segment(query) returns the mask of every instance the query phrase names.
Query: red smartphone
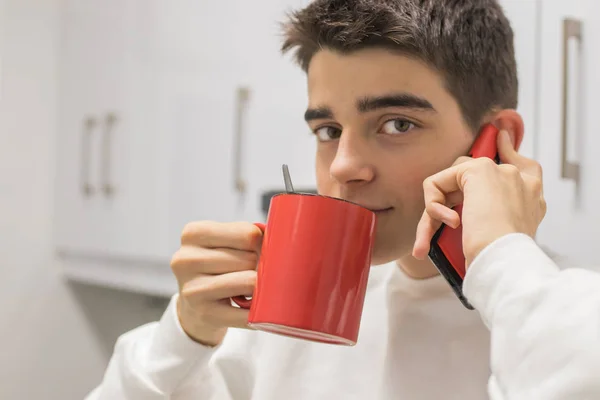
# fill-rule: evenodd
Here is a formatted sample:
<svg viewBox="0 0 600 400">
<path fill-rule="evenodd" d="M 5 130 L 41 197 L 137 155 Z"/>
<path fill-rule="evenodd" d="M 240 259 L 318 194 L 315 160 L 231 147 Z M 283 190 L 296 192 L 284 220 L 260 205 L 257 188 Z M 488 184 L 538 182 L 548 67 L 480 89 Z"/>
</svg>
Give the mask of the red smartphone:
<svg viewBox="0 0 600 400">
<path fill-rule="evenodd" d="M 434 235 L 430 244 L 429 258 L 443 276 L 448 282 L 463 305 L 468 309 L 473 310 L 474 308 L 465 297 L 462 290 L 463 282 L 466 273 L 465 260 L 462 245 L 462 224 L 455 229 L 443 224 Z M 499 130 L 494 126 L 490 124 L 486 124 L 481 130 L 468 155 L 473 158 L 483 157 L 487 157 L 500 164 L 499 154 L 497 148 L 497 137 Z M 462 219 L 462 204 L 453 208 Z"/>
</svg>

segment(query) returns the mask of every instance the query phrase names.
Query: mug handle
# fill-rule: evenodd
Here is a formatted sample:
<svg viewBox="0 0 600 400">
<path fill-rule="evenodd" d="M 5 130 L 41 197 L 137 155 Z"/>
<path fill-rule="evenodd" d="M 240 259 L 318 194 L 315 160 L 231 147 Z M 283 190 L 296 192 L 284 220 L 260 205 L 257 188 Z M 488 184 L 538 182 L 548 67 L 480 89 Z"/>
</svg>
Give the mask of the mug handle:
<svg viewBox="0 0 600 400">
<path fill-rule="evenodd" d="M 250 299 L 246 298 L 246 296 L 241 295 L 239 296 L 235 296 L 230 299 L 237 304 L 240 307 L 244 309 L 250 309 L 252 301 L 251 297 Z M 254 223 L 255 227 L 256 225 L 262 232 L 264 236 L 264 234 L 266 229 L 266 225 L 262 223 Z"/>
</svg>

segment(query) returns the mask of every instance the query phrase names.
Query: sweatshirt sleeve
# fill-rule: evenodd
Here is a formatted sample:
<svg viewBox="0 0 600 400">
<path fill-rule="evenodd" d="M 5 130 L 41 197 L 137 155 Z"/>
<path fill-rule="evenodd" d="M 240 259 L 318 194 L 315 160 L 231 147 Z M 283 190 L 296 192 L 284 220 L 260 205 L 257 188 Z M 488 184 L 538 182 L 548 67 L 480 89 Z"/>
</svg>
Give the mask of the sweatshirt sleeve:
<svg viewBox="0 0 600 400">
<path fill-rule="evenodd" d="M 174 295 L 160 321 L 143 325 L 120 336 L 116 343 L 113 354 L 101 383 L 87 396 L 85 400 L 165 400 L 210 399 L 215 398 L 215 393 L 223 388 L 218 387 L 219 382 L 209 368 L 209 360 L 218 347 L 205 347 L 193 341 L 183 330 L 178 320 L 176 309 L 178 295 Z M 186 387 L 191 388 L 186 395 Z M 194 384 L 185 383 L 191 380 Z"/>
<path fill-rule="evenodd" d="M 574 268 L 561 269 L 540 249 L 532 238 L 523 234 L 510 234 L 499 239 L 483 250 L 473 262 L 466 275 L 463 288 L 466 296 L 480 314 L 484 322 L 491 332 L 491 376 L 489 382 L 490 398 L 494 400 L 577 400 L 600 399 L 600 273 L 588 269 Z"/>
</svg>

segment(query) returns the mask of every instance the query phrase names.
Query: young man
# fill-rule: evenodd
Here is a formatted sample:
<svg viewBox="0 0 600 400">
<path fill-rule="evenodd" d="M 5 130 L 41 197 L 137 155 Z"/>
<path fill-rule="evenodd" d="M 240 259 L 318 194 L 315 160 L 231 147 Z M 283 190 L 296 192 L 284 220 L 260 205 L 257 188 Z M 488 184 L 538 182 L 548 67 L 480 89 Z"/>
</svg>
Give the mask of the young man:
<svg viewBox="0 0 600 400">
<path fill-rule="evenodd" d="M 592 370 L 577 369 L 559 345 L 566 341 L 555 334 L 580 322 L 581 315 L 563 318 L 564 325 L 552 325 L 557 313 L 566 308 L 549 295 L 556 287 L 556 267 L 531 240 L 545 212 L 539 166 L 512 150 L 523 138 L 523 123 L 517 111 L 517 77 L 511 28 L 500 7 L 492 0 L 319 0 L 292 15 L 285 29 L 284 51 L 295 49 L 298 62 L 307 71 L 309 102 L 305 117 L 318 142 L 316 171 L 319 193 L 351 200 L 376 211 L 379 221 L 359 341 L 355 347 L 325 345 L 244 329 L 248 311 L 230 306 L 230 296 L 252 294 L 261 233 L 252 223 L 195 222 L 188 225 L 182 235 L 182 244 L 171 265 L 181 287 L 160 321 L 140 327 L 120 337 L 102 384 L 90 394 L 89 399 L 428 399 L 574 399 L 592 389 L 594 358 L 586 365 Z M 448 206 L 464 201 L 463 244 L 469 267 L 464 290 L 479 313 L 466 310 L 426 258 L 429 240 L 442 221 L 456 227 L 457 217 Z M 492 123 L 502 130 L 498 142 L 503 166 L 464 157 L 484 123 Z M 593 328 L 586 327 L 574 343 L 591 343 Z M 594 290 L 579 282 L 577 287 L 591 298 Z M 563 296 L 574 296 L 565 286 L 561 288 Z M 535 347 L 540 340 L 546 348 Z"/>
</svg>

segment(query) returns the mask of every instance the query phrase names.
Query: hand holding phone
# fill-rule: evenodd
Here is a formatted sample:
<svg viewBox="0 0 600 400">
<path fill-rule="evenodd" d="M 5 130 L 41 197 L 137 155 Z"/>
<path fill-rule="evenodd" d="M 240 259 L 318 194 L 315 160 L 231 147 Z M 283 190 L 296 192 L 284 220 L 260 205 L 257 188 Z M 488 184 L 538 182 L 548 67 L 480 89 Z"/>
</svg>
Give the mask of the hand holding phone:
<svg viewBox="0 0 600 400">
<path fill-rule="evenodd" d="M 474 309 L 463 293 L 463 282 L 468 270 L 481 251 L 501 237 L 513 233 L 522 233 L 534 238 L 538 227 L 545 215 L 546 205 L 543 195 L 542 170 L 539 163 L 522 155 L 517 152 L 522 135 L 521 127 L 513 125 L 514 132 L 500 131 L 491 125 L 484 125 L 470 152 L 471 158 L 460 162 L 427 178 L 423 184 L 424 190 L 425 209 L 417 227 L 416 238 L 412 256 L 422 260 L 428 256 L 448 282 L 465 307 Z M 452 208 L 453 204 L 447 204 L 447 196 L 457 192 L 462 193 L 462 205 Z"/>
<path fill-rule="evenodd" d="M 465 260 L 462 243 L 462 224 L 453 229 L 445 225 L 440 227 L 431 240 L 429 254 L 429 258 L 439 271 L 444 278 L 448 281 L 455 293 L 464 306 L 469 309 L 474 309 L 463 294 L 462 287 L 464 278 L 466 273 Z M 469 156 L 473 158 L 483 157 L 487 157 L 500 164 L 499 153 L 498 155 L 497 144 L 498 129 L 494 126 L 490 124 L 483 127 L 477 139 L 469 152 Z M 462 205 L 458 205 L 454 209 L 462 220 Z"/>
</svg>

